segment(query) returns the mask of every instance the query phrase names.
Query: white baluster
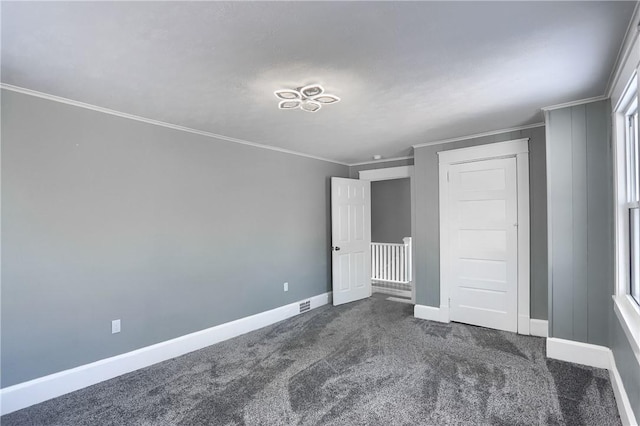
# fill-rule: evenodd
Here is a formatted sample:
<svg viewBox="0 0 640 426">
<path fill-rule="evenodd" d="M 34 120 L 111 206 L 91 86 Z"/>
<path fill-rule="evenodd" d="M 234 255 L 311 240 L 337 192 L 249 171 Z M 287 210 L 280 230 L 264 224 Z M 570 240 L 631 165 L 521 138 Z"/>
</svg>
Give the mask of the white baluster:
<svg viewBox="0 0 640 426">
<path fill-rule="evenodd" d="M 388 264 L 388 257 L 389 259 L 388 252 L 388 246 L 385 245 L 384 248 L 384 260 L 383 264 L 384 266 L 383 279 L 388 280 L 388 269 L 389 271 Z"/>
<path fill-rule="evenodd" d="M 400 281 L 405 281 L 406 274 L 406 270 L 404 260 L 404 247 L 401 247 L 399 251 L 399 264 L 401 265 L 400 270 Z"/>
</svg>

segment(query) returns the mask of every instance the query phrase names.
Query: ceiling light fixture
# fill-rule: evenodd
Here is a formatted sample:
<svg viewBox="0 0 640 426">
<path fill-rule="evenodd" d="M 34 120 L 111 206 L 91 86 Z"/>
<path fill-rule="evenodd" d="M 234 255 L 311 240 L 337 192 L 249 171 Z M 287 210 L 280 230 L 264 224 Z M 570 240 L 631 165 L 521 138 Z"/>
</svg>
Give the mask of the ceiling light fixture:
<svg viewBox="0 0 640 426">
<path fill-rule="evenodd" d="M 281 100 L 278 106 L 281 109 L 295 109 L 299 108 L 308 112 L 315 112 L 321 109 L 322 105 L 335 103 L 340 101 L 340 98 L 334 95 L 325 93 L 323 87 L 318 84 L 312 84 L 300 88 L 296 90 L 290 89 L 275 90 L 274 94 Z"/>
</svg>

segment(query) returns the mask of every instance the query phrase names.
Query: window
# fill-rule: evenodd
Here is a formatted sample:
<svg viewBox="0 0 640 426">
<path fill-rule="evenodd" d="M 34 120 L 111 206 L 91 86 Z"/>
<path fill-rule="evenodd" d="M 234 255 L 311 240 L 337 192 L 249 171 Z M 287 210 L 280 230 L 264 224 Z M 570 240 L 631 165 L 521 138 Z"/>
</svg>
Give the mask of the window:
<svg viewBox="0 0 640 426">
<path fill-rule="evenodd" d="M 614 296 L 614 311 L 637 359 L 640 360 L 640 159 L 638 103 L 638 87 L 637 78 L 635 73 L 615 105 L 613 117 L 615 188 L 615 226 L 616 292 Z"/>
<path fill-rule="evenodd" d="M 615 199 L 615 280 L 614 311 L 636 357 L 640 362 L 640 157 L 638 103 L 638 80 L 635 72 L 621 95 L 615 102 L 613 113 L 614 159 Z"/>
<path fill-rule="evenodd" d="M 640 198 L 640 160 L 639 156 L 640 152 L 638 140 L 638 106 L 637 97 L 635 97 L 625 112 L 625 120 L 626 126 L 625 139 L 626 175 L 624 181 L 627 191 L 626 207 L 628 220 L 629 240 L 629 285 L 628 292 L 636 303 L 640 304 L 640 210 L 639 206 Z"/>
</svg>

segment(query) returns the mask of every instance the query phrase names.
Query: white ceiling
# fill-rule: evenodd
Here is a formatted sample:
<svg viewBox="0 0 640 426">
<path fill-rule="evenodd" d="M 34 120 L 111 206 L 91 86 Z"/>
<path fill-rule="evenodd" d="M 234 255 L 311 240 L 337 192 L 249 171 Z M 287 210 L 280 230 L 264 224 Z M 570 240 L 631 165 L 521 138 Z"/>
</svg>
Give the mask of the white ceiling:
<svg viewBox="0 0 640 426">
<path fill-rule="evenodd" d="M 160 121 L 348 163 L 370 160 L 375 153 L 390 157 L 410 155 L 413 144 L 542 122 L 541 107 L 603 94 L 636 2 L 474 2 L 136 2 L 2 3 L 2 82 Z M 317 82 L 343 100 L 316 113 L 278 110 L 273 90 L 298 87 Z"/>
</svg>

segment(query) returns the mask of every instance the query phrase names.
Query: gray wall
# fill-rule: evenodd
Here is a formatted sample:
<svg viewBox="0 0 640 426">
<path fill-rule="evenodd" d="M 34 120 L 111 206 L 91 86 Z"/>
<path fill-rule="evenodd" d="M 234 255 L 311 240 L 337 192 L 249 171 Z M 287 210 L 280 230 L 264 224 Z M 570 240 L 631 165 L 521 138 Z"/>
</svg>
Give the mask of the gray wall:
<svg viewBox="0 0 640 426">
<path fill-rule="evenodd" d="M 2 294 L 1 307 L 2 387 L 122 353 L 276 307 L 331 290 L 329 176 L 348 177 L 348 167 L 186 133 L 11 92 L 2 91 Z M 122 333 L 111 335 L 109 322 L 122 318 Z M 289 281 L 289 292 L 283 293 L 284 282 Z"/>
<path fill-rule="evenodd" d="M 612 213 L 613 193 L 612 162 L 610 138 L 610 109 L 607 100 L 551 111 L 546 114 L 547 140 L 547 170 L 549 213 L 549 234 L 550 268 L 549 289 L 550 333 L 554 337 L 607 346 L 609 342 L 608 325 L 614 281 L 613 256 L 613 222 Z"/>
<path fill-rule="evenodd" d="M 411 199 L 410 180 L 406 178 L 404 179 L 397 179 L 371 182 L 371 233 L 373 242 L 396 243 L 402 243 L 403 237 L 411 237 Z"/>
<path fill-rule="evenodd" d="M 531 260 L 531 318 L 547 319 L 547 233 L 546 199 L 545 132 L 543 127 L 535 128 L 449 143 L 416 148 L 414 153 L 415 163 L 415 195 L 416 223 L 414 231 L 416 274 L 416 303 L 429 306 L 440 306 L 439 256 L 439 210 L 438 157 L 436 152 L 522 138 L 529 138 L 530 178 Z"/>
</svg>

